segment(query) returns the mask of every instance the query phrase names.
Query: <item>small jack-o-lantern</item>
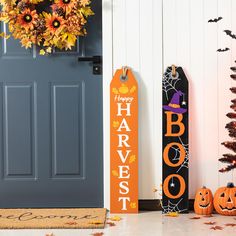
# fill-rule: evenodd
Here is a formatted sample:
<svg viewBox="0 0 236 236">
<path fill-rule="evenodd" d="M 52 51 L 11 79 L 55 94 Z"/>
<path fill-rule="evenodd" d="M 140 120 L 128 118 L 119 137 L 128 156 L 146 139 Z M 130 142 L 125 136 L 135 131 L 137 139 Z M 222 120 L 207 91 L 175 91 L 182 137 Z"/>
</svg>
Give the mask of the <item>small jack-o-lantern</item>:
<svg viewBox="0 0 236 236">
<path fill-rule="evenodd" d="M 216 190 L 214 197 L 214 205 L 215 209 L 219 214 L 224 215 L 232 216 L 236 216 L 236 188 L 233 183 L 228 183 L 227 187 L 221 187 Z"/>
<path fill-rule="evenodd" d="M 195 198 L 194 205 L 194 210 L 196 214 L 203 215 L 209 215 L 212 213 L 213 209 L 213 196 L 211 190 L 207 188 L 205 186 L 203 187 L 197 191 Z"/>
</svg>

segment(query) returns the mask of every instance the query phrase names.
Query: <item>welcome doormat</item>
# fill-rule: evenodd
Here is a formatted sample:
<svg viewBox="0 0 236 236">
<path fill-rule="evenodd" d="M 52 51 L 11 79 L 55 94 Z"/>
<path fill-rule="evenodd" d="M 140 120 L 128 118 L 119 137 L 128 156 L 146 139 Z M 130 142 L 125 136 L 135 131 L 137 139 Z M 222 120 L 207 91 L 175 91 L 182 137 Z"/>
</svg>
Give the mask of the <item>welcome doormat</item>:
<svg viewBox="0 0 236 236">
<path fill-rule="evenodd" d="M 0 229 L 43 229 L 56 228 L 67 229 L 75 228 L 73 229 L 92 228 L 104 228 L 105 224 L 106 216 L 106 209 L 102 208 L 92 208 L 74 209 L 70 209 L 65 209 L 0 209 Z"/>
</svg>

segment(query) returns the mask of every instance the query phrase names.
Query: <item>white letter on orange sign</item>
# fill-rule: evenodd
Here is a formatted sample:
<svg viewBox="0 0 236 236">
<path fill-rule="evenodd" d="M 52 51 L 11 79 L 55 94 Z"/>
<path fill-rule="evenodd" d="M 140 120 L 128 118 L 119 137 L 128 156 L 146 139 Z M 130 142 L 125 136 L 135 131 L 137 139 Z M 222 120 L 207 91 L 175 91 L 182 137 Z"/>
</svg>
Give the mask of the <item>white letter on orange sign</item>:
<svg viewBox="0 0 236 236">
<path fill-rule="evenodd" d="M 124 129 L 128 132 L 132 130 L 129 128 L 129 127 L 125 118 L 124 117 L 117 131 L 121 131 L 121 129 Z"/>
<path fill-rule="evenodd" d="M 128 181 L 123 181 L 121 182 L 120 182 L 119 186 L 121 189 L 119 191 L 120 194 L 128 194 L 129 192 Z M 124 191 L 122 191 L 123 188 Z"/>
<path fill-rule="evenodd" d="M 129 147 L 131 146 L 126 142 L 129 140 L 129 136 L 125 134 L 118 134 L 119 142 L 118 148 L 119 147 L 123 147 L 123 145 L 124 143 L 124 146 Z"/>
<path fill-rule="evenodd" d="M 130 110 L 131 104 L 132 103 L 126 103 L 126 108 L 123 108 L 121 107 L 122 103 L 117 103 L 118 107 L 118 112 L 117 116 L 122 116 L 121 112 L 124 111 L 126 111 L 126 116 L 131 116 Z"/>
<path fill-rule="evenodd" d="M 126 154 L 124 158 L 124 156 L 122 150 L 117 150 L 119 156 L 123 164 L 124 163 L 125 163 L 131 151 L 132 150 L 126 150 Z"/>
<path fill-rule="evenodd" d="M 129 201 L 130 203 L 130 198 L 128 197 L 120 197 L 119 200 L 120 202 L 122 199 L 123 204 L 122 202 L 122 210 L 127 210 L 126 203 L 126 201 Z"/>
<path fill-rule="evenodd" d="M 124 178 L 128 179 L 129 178 L 130 178 L 129 170 L 129 166 L 118 166 L 119 168 L 119 179 Z M 126 174 L 126 176 L 122 175 L 125 174 Z"/>
</svg>

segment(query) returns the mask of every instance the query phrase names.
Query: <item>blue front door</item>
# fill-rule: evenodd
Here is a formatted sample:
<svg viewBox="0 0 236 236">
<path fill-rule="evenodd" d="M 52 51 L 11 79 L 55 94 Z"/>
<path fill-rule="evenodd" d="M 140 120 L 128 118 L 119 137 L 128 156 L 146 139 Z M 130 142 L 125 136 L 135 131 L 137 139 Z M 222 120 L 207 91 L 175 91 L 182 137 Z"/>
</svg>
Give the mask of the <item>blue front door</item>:
<svg viewBox="0 0 236 236">
<path fill-rule="evenodd" d="M 96 15 L 89 19 L 87 30 L 88 34 L 83 41 L 78 38 L 78 46 L 71 52 L 55 52 L 49 56 L 39 56 L 37 49 L 27 50 L 21 48 L 19 42 L 11 38 L 7 40 L 1 38 L 0 45 L 0 159 L 0 208 L 25 207 L 103 207 L 103 170 L 102 135 L 102 76 L 93 74 L 92 66 L 87 62 L 78 62 L 78 57 L 82 54 L 89 56 L 102 55 L 102 24 L 101 20 L 102 8 L 102 0 L 94 0 L 91 5 Z M 7 31 L 7 26 L 2 24 L 1 31 Z"/>
</svg>

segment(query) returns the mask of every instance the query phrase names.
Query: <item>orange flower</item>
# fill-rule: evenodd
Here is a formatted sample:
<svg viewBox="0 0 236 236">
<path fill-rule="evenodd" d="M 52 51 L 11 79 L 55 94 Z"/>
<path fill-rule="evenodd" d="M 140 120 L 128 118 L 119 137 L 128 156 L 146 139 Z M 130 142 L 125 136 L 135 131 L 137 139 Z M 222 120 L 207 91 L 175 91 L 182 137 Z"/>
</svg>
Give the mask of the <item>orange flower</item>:
<svg viewBox="0 0 236 236">
<path fill-rule="evenodd" d="M 67 14 L 71 12 L 72 8 L 76 5 L 77 1 L 75 0 L 55 0 L 55 4 L 52 5 L 52 9 L 54 10 L 57 9 L 62 8 Z"/>
<path fill-rule="evenodd" d="M 17 19 L 17 23 L 19 24 L 24 28 L 28 30 L 33 30 L 34 28 L 34 26 L 38 17 L 38 13 L 37 15 L 36 10 L 31 11 L 31 10 L 27 8 L 20 14 L 19 15 Z"/>
<path fill-rule="evenodd" d="M 52 14 L 47 14 L 46 19 L 45 17 L 46 22 L 46 26 L 49 31 L 54 34 L 57 32 L 60 32 L 63 27 L 65 23 L 64 19 L 61 17 L 55 14 L 51 15 Z"/>
</svg>

